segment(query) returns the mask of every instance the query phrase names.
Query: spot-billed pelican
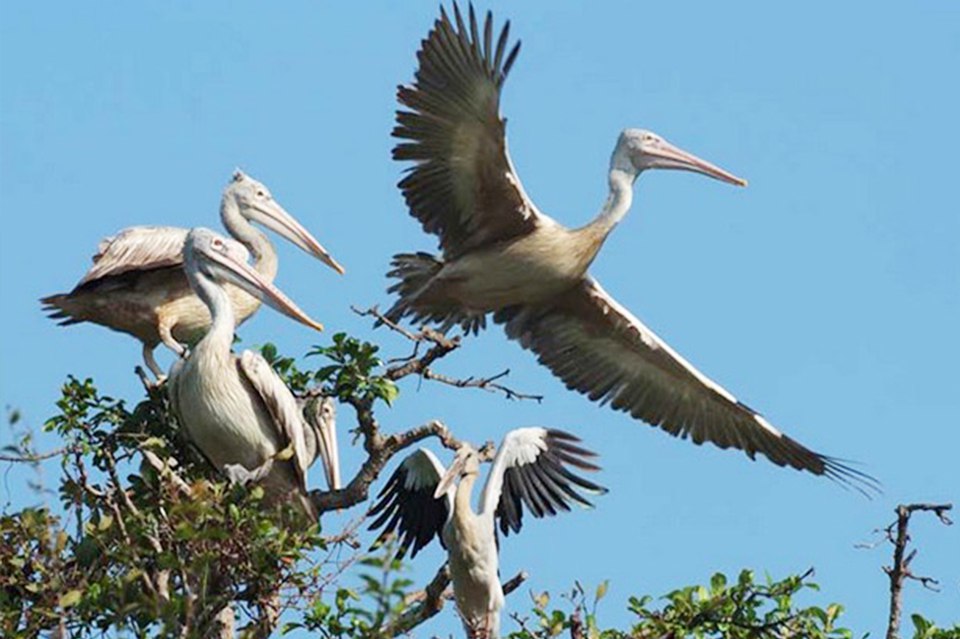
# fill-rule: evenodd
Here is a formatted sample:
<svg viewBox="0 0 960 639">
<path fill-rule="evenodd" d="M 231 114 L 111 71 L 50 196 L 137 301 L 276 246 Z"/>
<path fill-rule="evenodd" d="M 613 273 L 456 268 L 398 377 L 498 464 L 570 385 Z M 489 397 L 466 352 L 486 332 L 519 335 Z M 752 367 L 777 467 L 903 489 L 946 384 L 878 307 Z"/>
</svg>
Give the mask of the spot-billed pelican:
<svg viewBox="0 0 960 639">
<path fill-rule="evenodd" d="M 306 472 L 317 456 L 321 457 L 328 485 L 332 488 L 339 488 L 339 462 L 332 406 L 322 407 L 316 426 L 308 425 L 294 396 L 279 376 L 260 354 L 247 350 L 238 355 L 232 352 L 235 324 L 234 309 L 225 284 L 230 283 L 301 323 L 319 330 L 323 327 L 309 317 L 287 297 L 247 263 L 248 252 L 242 245 L 202 227 L 189 231 L 183 246 L 184 267 L 190 286 L 209 309 L 212 319 L 209 331 L 184 358 L 178 359 L 171 369 L 168 385 L 172 407 L 186 433 L 213 465 L 234 480 L 262 482 L 270 499 L 292 499 L 313 519 L 317 514 L 306 490 Z"/>
<path fill-rule="evenodd" d="M 205 333 L 210 324 L 209 310 L 192 292 L 183 271 L 183 244 L 189 229 L 161 226 L 139 226 L 127 228 L 100 242 L 91 268 L 70 293 L 51 295 L 40 300 L 51 317 L 66 325 L 87 321 L 133 335 L 143 343 L 143 359 L 153 373 L 160 379 L 163 372 L 153 357 L 153 350 L 161 341 L 178 355 L 185 353 L 182 344 L 194 343 Z M 276 232 L 342 274 L 344 270 L 307 230 L 276 201 L 264 184 L 237 170 L 223 193 L 220 210 L 222 223 L 231 235 L 245 245 L 253 255 L 255 267 L 262 277 L 272 282 L 277 273 L 278 263 L 276 250 L 266 235 L 250 223 L 257 222 Z M 259 309 L 260 301 L 229 283 L 227 289 L 238 325 Z"/>
<path fill-rule="evenodd" d="M 396 535 L 398 539 L 397 557 L 402 558 L 409 549 L 412 557 L 435 537 L 439 537 L 448 554 L 448 565 L 458 609 L 469 637 L 497 637 L 504 596 L 499 578 L 497 526 L 504 535 L 521 531 L 524 506 L 536 517 L 552 516 L 563 510 L 570 510 L 570 502 L 591 507 L 581 492 L 601 494 L 607 490 L 570 471 L 569 466 L 592 472 L 600 469 L 589 461 L 595 454 L 578 446 L 579 439 L 566 432 L 538 427 L 514 429 L 506 435 L 495 457 L 480 498 L 479 512 L 471 508 L 472 491 L 479 474 L 480 457 L 477 450 L 468 444 L 459 447 L 450 468 L 446 469 L 430 450 L 420 449 L 408 456 L 388 480 L 369 515 L 378 516 L 369 529 L 384 528 L 376 543 L 381 544 L 388 536 Z"/>
<path fill-rule="evenodd" d="M 418 51 L 419 66 L 412 86 L 400 86 L 397 97 L 403 108 L 397 112 L 395 159 L 415 163 L 399 184 L 411 213 L 428 232 L 438 235 L 442 259 L 424 253 L 395 255 L 390 276 L 400 279 L 389 290 L 400 295 L 388 316 L 395 321 L 406 317 L 476 332 L 485 325 L 485 315 L 492 312 L 494 321 L 504 325 L 507 336 L 533 352 L 566 386 L 677 436 L 743 450 L 752 458 L 759 452 L 779 466 L 789 466 L 839 480 L 872 482 L 868 477 L 791 439 L 683 359 L 610 295 L 587 272 L 607 237 L 631 207 L 634 181 L 647 169 L 676 169 L 699 173 L 734 185 L 745 186 L 746 181 L 675 146 L 649 130 L 625 129 L 619 137 L 609 166 L 609 195 L 598 216 L 584 227 L 569 229 L 540 212 L 524 191 L 507 151 L 504 122 L 499 113 L 500 92 L 521 45 L 508 46 L 509 21 L 494 43 L 492 17 L 489 11 L 481 30 L 471 6 L 467 22 L 454 3 L 455 25 L 444 10 Z"/>
</svg>

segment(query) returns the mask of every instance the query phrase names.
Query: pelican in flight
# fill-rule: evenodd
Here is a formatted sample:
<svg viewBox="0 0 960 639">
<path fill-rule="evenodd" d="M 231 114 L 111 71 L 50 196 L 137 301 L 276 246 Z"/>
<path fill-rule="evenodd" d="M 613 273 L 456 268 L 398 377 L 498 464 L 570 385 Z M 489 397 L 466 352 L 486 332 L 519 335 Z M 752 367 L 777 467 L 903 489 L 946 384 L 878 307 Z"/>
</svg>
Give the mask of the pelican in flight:
<svg viewBox="0 0 960 639">
<path fill-rule="evenodd" d="M 389 290 L 400 297 L 386 315 L 395 322 L 405 317 L 475 332 L 484 326 L 487 312 L 505 328 L 507 336 L 529 350 L 568 387 L 681 438 L 744 450 L 751 459 L 759 452 L 774 463 L 827 476 L 846 483 L 870 478 L 793 440 L 687 362 L 602 288 L 587 272 L 603 243 L 631 207 L 634 183 L 643 170 L 670 169 L 695 172 L 737 186 L 746 186 L 746 181 L 671 144 L 657 134 L 642 129 L 626 129 L 620 134 L 609 165 L 609 194 L 597 218 L 580 228 L 567 228 L 538 210 L 523 188 L 506 150 L 505 121 L 499 114 L 500 92 L 521 45 L 509 46 L 509 21 L 494 42 L 492 17 L 489 11 L 481 30 L 471 6 L 466 22 L 455 3 L 453 22 L 444 9 L 418 52 L 419 65 L 413 85 L 397 89 L 401 105 L 393 135 L 401 140 L 392 151 L 395 159 L 414 163 L 399 184 L 411 213 L 427 232 L 438 235 L 442 258 L 423 253 L 395 255 L 389 276 L 399 279 Z"/>
<path fill-rule="evenodd" d="M 164 374 L 152 354 L 160 341 L 180 356 L 185 352 L 184 344 L 190 344 L 201 338 L 210 325 L 210 314 L 205 304 L 192 293 L 183 270 L 183 245 L 189 229 L 161 226 L 139 226 L 127 228 L 100 242 L 90 269 L 70 293 L 51 295 L 40 300 L 51 317 L 66 325 L 89 321 L 132 335 L 143 343 L 143 359 L 159 380 Z M 222 223 L 231 235 L 245 245 L 253 255 L 255 268 L 265 280 L 272 282 L 278 270 L 277 252 L 267 236 L 250 222 L 257 222 L 271 229 L 342 274 L 344 270 L 308 231 L 275 200 L 265 185 L 237 169 L 223 193 L 220 210 Z M 255 313 L 261 301 L 229 283 L 227 289 L 238 325 Z"/>
<path fill-rule="evenodd" d="M 481 495 L 479 511 L 474 512 L 471 505 L 473 487 L 479 475 L 480 455 L 469 443 L 459 447 L 450 468 L 446 470 L 431 450 L 419 449 L 406 458 L 385 484 L 369 514 L 378 517 L 370 526 L 371 530 L 384 527 L 374 546 L 395 534 L 399 541 L 396 557 L 401 558 L 412 548 L 411 557 L 438 536 L 448 555 L 448 564 L 456 602 L 468 637 L 498 637 L 500 612 L 505 604 L 499 576 L 497 527 L 505 536 L 521 530 L 524 506 L 537 518 L 556 515 L 560 510 L 569 511 L 571 502 L 587 507 L 593 506 L 581 493 L 604 494 L 606 489 L 572 472 L 568 466 L 588 471 L 600 470 L 590 460 L 595 454 L 578 446 L 580 439 L 564 431 L 535 427 L 514 429 L 506 435 L 495 457 Z"/>
<path fill-rule="evenodd" d="M 208 308 L 212 319 L 209 331 L 184 358 L 178 359 L 171 369 L 168 385 L 171 404 L 180 424 L 207 459 L 233 481 L 260 481 L 271 500 L 290 499 L 314 520 L 317 514 L 306 488 L 307 469 L 320 455 L 328 484 L 333 490 L 340 486 L 338 452 L 331 404 L 321 409 L 316 425 L 308 425 L 294 396 L 279 376 L 259 353 L 247 350 L 236 356 L 231 350 L 236 322 L 234 306 L 226 285 L 231 283 L 299 322 L 318 330 L 323 329 L 255 269 L 247 264 L 248 252 L 242 245 L 202 227 L 189 231 L 183 246 L 185 272 L 190 286 Z"/>
</svg>

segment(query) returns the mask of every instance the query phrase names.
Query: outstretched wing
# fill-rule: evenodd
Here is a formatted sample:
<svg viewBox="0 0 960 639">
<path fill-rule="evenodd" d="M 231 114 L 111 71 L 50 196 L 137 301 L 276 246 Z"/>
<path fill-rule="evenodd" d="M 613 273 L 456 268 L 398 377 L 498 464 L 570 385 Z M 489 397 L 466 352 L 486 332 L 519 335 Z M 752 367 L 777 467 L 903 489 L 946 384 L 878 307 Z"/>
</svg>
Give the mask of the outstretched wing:
<svg viewBox="0 0 960 639">
<path fill-rule="evenodd" d="M 396 535 L 400 541 L 396 557 L 401 560 L 412 546 L 411 557 L 415 557 L 417 553 L 435 537 L 440 537 L 444 525 L 453 511 L 453 488 L 439 499 L 434 499 L 434 492 L 445 471 L 444 466 L 433 453 L 425 449 L 419 449 L 405 458 L 378 495 L 378 501 L 369 512 L 370 517 L 380 515 L 369 527 L 369 531 L 384 527 L 373 546 L 380 546 L 389 536 Z"/>
<path fill-rule="evenodd" d="M 183 228 L 162 226 L 137 226 L 122 230 L 117 235 L 104 238 L 98 245 L 97 253 L 93 257 L 93 264 L 77 286 L 81 287 L 105 278 L 116 276 L 133 271 L 145 271 L 183 264 L 182 251 L 188 230 Z"/>
<path fill-rule="evenodd" d="M 242 377 L 246 380 L 259 396 L 271 417 L 283 446 L 291 446 L 293 455 L 290 461 L 294 467 L 301 487 L 306 491 L 306 478 L 307 470 L 314 460 L 309 454 L 306 439 L 307 426 L 295 397 L 283 381 L 264 358 L 258 353 L 249 350 L 243 352 L 237 359 L 237 364 Z M 319 449 L 323 458 L 328 484 L 332 487 L 339 484 L 338 469 L 338 450 L 325 451 L 322 444 Z"/>
<path fill-rule="evenodd" d="M 529 427 L 514 430 L 507 434 L 497 453 L 481 498 L 481 513 L 489 513 L 493 509 L 503 535 L 521 530 L 524 505 L 537 518 L 556 515 L 560 510 L 569 511 L 571 502 L 587 507 L 593 506 L 581 493 L 605 494 L 608 490 L 572 472 L 569 466 L 588 471 L 596 471 L 600 468 L 589 461 L 595 454 L 579 446 L 580 441 L 576 436 L 560 430 L 537 427 Z"/>
<path fill-rule="evenodd" d="M 438 235 L 445 255 L 450 258 L 481 246 L 531 232 L 538 224 L 552 221 L 539 213 L 524 192 L 508 155 L 505 136 L 505 122 L 498 113 L 501 88 L 519 51 L 519 43 L 508 48 L 509 21 L 503 28 L 494 46 L 492 16 L 488 11 L 481 36 L 472 6 L 469 11 L 469 27 L 464 21 L 458 6 L 454 4 L 455 27 L 444 10 L 418 51 L 419 66 L 412 86 L 398 88 L 398 101 L 410 110 L 398 110 L 393 135 L 402 140 L 393 150 L 394 159 L 416 162 L 399 184 L 412 215 L 420 221 L 426 231 Z"/>
<path fill-rule="evenodd" d="M 763 418 L 688 363 L 610 296 L 591 277 L 562 295 L 549 308 L 513 307 L 496 313 L 495 322 L 504 323 L 507 336 L 536 353 L 540 362 L 547 367 L 571 389 L 585 394 L 593 401 L 608 402 L 615 408 L 682 438 L 690 438 L 697 444 L 709 441 L 722 448 L 734 447 L 745 451 L 752 460 L 759 451 L 778 466 L 789 466 L 866 488 L 875 488 L 875 480 L 824 455 L 812 451 L 779 431 Z"/>
</svg>

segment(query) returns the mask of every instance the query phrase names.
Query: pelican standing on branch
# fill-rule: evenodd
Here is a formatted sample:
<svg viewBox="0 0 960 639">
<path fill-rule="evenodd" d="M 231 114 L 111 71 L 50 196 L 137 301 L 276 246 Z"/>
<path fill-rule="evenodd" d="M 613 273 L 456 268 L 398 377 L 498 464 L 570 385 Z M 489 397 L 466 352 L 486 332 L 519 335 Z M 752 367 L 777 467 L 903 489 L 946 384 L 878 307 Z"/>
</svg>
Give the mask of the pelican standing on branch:
<svg viewBox="0 0 960 639">
<path fill-rule="evenodd" d="M 369 529 L 384 528 L 376 543 L 381 545 L 391 534 L 398 537 L 397 558 L 401 558 L 412 548 L 411 557 L 438 535 L 448 554 L 448 565 L 458 610 L 463 620 L 468 637 L 498 637 L 500 612 L 505 604 L 499 576 L 497 526 L 504 535 L 521 531 L 524 506 L 536 517 L 552 516 L 563 510 L 570 510 L 571 502 L 592 507 L 580 492 L 602 494 L 607 490 L 571 472 L 567 465 L 589 471 L 600 470 L 588 460 L 596 455 L 578 446 L 580 439 L 566 432 L 538 427 L 514 429 L 506 435 L 495 457 L 480 498 L 480 509 L 474 513 L 471 504 L 473 488 L 479 475 L 480 454 L 468 443 L 459 448 L 449 469 L 445 469 L 433 452 L 421 448 L 407 457 L 385 484 L 370 515 L 379 515 Z"/>
<path fill-rule="evenodd" d="M 234 481 L 260 481 L 271 501 L 290 499 L 313 520 L 318 514 L 307 492 L 306 471 L 319 454 L 322 460 L 328 485 L 333 489 L 339 488 L 339 459 L 332 413 L 322 414 L 317 426 L 308 425 L 294 396 L 279 376 L 259 353 L 245 351 L 238 356 L 231 351 L 236 322 L 232 300 L 225 285 L 230 283 L 301 323 L 318 330 L 323 329 L 263 276 L 247 264 L 248 253 L 242 245 L 201 227 L 188 232 L 184 245 L 184 267 L 190 286 L 208 308 L 212 319 L 210 329 L 185 358 L 178 359 L 171 369 L 168 385 L 171 405 L 182 427 L 209 461 Z"/>
<path fill-rule="evenodd" d="M 70 293 L 51 295 L 40 300 L 51 317 L 66 325 L 87 321 L 133 335 L 143 343 L 143 359 L 158 379 L 164 375 L 152 352 L 161 341 L 178 355 L 184 354 L 184 345 L 200 339 L 210 325 L 210 314 L 205 304 L 192 293 L 183 270 L 183 245 L 189 229 L 159 226 L 130 227 L 101 241 L 90 269 Z M 222 196 L 220 212 L 223 225 L 234 238 L 242 242 L 253 253 L 255 268 L 265 280 L 272 282 L 278 270 L 277 252 L 267 236 L 250 223 L 257 222 L 271 229 L 342 274 L 344 270 L 310 233 L 274 199 L 265 185 L 237 170 Z M 230 283 L 227 289 L 238 325 L 255 313 L 261 302 Z"/>
<path fill-rule="evenodd" d="M 624 129 L 613 152 L 608 173 L 609 195 L 598 216 L 584 227 L 569 229 L 540 212 L 525 192 L 508 155 L 504 122 L 499 113 L 500 92 L 521 45 L 509 46 L 509 21 L 494 42 L 491 13 L 480 28 L 471 5 L 467 22 L 455 3 L 453 22 L 444 10 L 418 52 L 419 65 L 413 86 L 400 86 L 395 137 L 402 139 L 393 150 L 394 158 L 415 163 L 399 184 L 411 213 L 426 231 L 438 235 L 443 259 L 423 253 L 396 255 L 389 275 L 400 280 L 389 289 L 400 297 L 386 316 L 395 321 L 405 317 L 475 332 L 485 325 L 485 315 L 492 312 L 494 321 L 504 325 L 507 335 L 534 353 L 566 386 L 677 436 L 743 450 L 752 458 L 759 452 L 773 462 L 848 483 L 872 479 L 791 439 L 688 363 L 612 297 L 587 272 L 605 240 L 631 207 L 634 182 L 645 169 L 687 170 L 742 187 L 746 181 L 671 144 L 652 131 Z"/>
</svg>

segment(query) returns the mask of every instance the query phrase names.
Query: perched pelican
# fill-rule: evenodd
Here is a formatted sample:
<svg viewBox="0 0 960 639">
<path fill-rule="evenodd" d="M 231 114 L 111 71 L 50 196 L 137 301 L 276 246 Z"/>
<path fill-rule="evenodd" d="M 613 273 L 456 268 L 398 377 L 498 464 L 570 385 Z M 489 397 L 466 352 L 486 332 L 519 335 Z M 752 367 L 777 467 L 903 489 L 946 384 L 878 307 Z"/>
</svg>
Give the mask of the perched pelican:
<svg viewBox="0 0 960 639">
<path fill-rule="evenodd" d="M 312 519 L 318 515 L 306 491 L 306 470 L 320 454 L 330 488 L 339 488 L 339 460 L 332 412 L 322 407 L 315 427 L 308 425 L 293 394 L 262 356 L 249 350 L 235 356 L 231 349 L 236 322 L 233 303 L 225 285 L 229 282 L 303 324 L 322 331 L 322 326 L 310 318 L 263 276 L 247 264 L 248 252 L 242 245 L 201 227 L 189 231 L 184 244 L 184 269 L 191 288 L 209 309 L 212 319 L 209 331 L 184 358 L 177 360 L 171 369 L 168 385 L 171 405 L 185 431 L 210 462 L 233 480 L 262 482 L 271 499 L 293 498 Z"/>
<path fill-rule="evenodd" d="M 388 317 L 396 321 L 406 316 L 475 332 L 485 325 L 485 314 L 492 312 L 494 321 L 504 325 L 507 335 L 534 353 L 566 386 L 677 436 L 743 450 L 752 458 L 759 452 L 774 462 L 846 482 L 871 479 L 794 441 L 689 364 L 612 297 L 587 272 L 605 240 L 631 206 L 635 179 L 647 169 L 679 169 L 698 173 L 741 187 L 746 181 L 671 144 L 655 133 L 634 128 L 621 132 L 609 166 L 609 195 L 597 218 L 584 226 L 570 230 L 539 211 L 524 191 L 507 152 L 504 121 L 499 114 L 500 91 L 521 45 L 508 46 L 509 21 L 494 44 L 492 18 L 488 11 L 481 33 L 471 6 L 468 25 L 454 3 L 455 26 L 444 10 L 419 50 L 415 84 L 398 88 L 398 99 L 407 110 L 397 111 L 395 158 L 415 163 L 399 184 L 411 213 L 428 232 L 438 235 L 443 259 L 424 253 L 395 255 L 390 276 L 400 279 L 389 290 L 400 294 Z"/>
<path fill-rule="evenodd" d="M 554 516 L 561 510 L 570 510 L 570 502 L 591 507 L 580 491 L 602 494 L 607 490 L 571 472 L 567 465 L 592 472 L 600 469 L 588 461 L 594 454 L 578 446 L 579 439 L 566 432 L 538 427 L 514 429 L 506 435 L 496 455 L 481 495 L 479 511 L 475 513 L 471 506 L 472 491 L 479 474 L 480 457 L 477 450 L 467 444 L 458 449 L 451 467 L 446 470 L 431 450 L 419 449 L 405 459 L 383 487 L 369 515 L 379 515 L 369 529 L 384 528 L 375 545 L 394 534 L 399 537 L 398 558 L 402 558 L 412 546 L 412 557 L 435 537 L 439 537 L 448 554 L 448 564 L 456 600 L 468 637 L 498 637 L 500 612 L 504 605 L 504 596 L 499 578 L 497 526 L 504 535 L 521 531 L 524 505 L 536 517 Z"/>
<path fill-rule="evenodd" d="M 189 229 L 155 226 L 130 227 L 101 241 L 90 269 L 70 293 L 51 295 L 40 300 L 51 317 L 66 325 L 88 321 L 131 334 L 143 343 L 143 360 L 159 379 L 163 373 L 152 352 L 161 341 L 180 356 L 184 353 L 184 346 L 200 339 L 210 325 L 210 314 L 206 307 L 192 292 L 183 271 L 182 250 Z M 310 233 L 275 200 L 265 185 L 237 170 L 223 193 L 220 212 L 222 222 L 230 234 L 245 245 L 254 256 L 255 267 L 263 278 L 272 283 L 278 267 L 276 250 L 265 234 L 250 223 L 257 222 L 273 230 L 342 274 L 344 270 Z M 260 306 L 258 299 L 229 283 L 227 289 L 238 325 L 251 316 Z"/>
</svg>

